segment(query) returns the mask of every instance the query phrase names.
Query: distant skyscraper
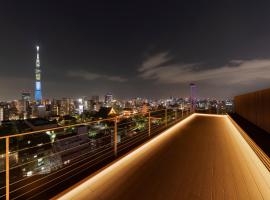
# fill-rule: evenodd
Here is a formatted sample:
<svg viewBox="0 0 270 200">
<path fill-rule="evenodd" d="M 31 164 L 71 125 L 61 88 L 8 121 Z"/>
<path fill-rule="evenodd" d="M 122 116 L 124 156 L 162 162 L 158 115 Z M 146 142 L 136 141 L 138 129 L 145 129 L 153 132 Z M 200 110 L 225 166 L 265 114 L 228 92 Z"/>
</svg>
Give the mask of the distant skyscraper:
<svg viewBox="0 0 270 200">
<path fill-rule="evenodd" d="M 195 109 L 195 105 L 196 91 L 196 85 L 194 83 L 190 83 L 190 98 L 191 108 L 193 112 Z"/>
<path fill-rule="evenodd" d="M 110 106 L 111 106 L 112 101 L 113 99 L 113 95 L 111 93 L 107 93 L 105 96 L 105 102 L 104 100 L 105 106 L 109 107 Z"/>
<path fill-rule="evenodd" d="M 91 101 L 92 99 L 95 103 L 99 102 L 99 96 L 97 95 L 93 95 L 95 96 L 92 96 Z"/>
<path fill-rule="evenodd" d="M 3 119 L 4 121 L 4 110 L 1 106 L 0 109 L 0 124 L 1 126 Z"/>
<path fill-rule="evenodd" d="M 77 102 L 77 108 L 78 114 L 82 114 L 84 110 L 83 102 L 84 104 L 84 102 L 82 98 L 79 98 Z"/>
<path fill-rule="evenodd" d="M 35 77 L 36 82 L 35 83 L 35 98 L 36 102 L 41 103 L 42 98 L 41 85 L 41 73 L 40 66 L 39 51 L 39 46 L 36 46 L 37 52 L 36 62 Z"/>
<path fill-rule="evenodd" d="M 25 101 L 29 101 L 30 103 L 31 99 L 31 93 L 29 92 L 24 91 L 20 94 L 22 95 L 22 100 Z"/>
<path fill-rule="evenodd" d="M 24 92 L 26 91 L 22 92 L 22 98 L 21 102 L 22 104 L 22 108 L 23 118 L 25 119 L 29 117 L 28 115 L 30 115 L 30 109 L 31 93 L 29 92 Z"/>
</svg>

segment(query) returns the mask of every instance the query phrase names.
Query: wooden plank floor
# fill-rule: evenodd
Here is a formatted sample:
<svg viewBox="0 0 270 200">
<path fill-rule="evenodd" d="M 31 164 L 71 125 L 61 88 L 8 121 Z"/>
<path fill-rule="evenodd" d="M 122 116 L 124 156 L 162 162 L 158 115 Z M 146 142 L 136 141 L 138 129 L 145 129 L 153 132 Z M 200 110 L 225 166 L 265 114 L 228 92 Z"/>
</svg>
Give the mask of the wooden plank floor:
<svg viewBox="0 0 270 200">
<path fill-rule="evenodd" d="M 129 154 L 97 174 L 80 183 L 75 187 L 58 196 L 59 199 L 73 199 L 122 200 L 139 200 L 148 199 L 169 200 L 179 199 L 183 200 L 198 199 L 209 200 L 213 199 L 224 200 L 242 199 L 245 200 L 270 199 L 270 173 L 251 149 L 231 122 L 227 116 L 199 115 L 195 114 L 174 126 L 140 148 Z"/>
</svg>

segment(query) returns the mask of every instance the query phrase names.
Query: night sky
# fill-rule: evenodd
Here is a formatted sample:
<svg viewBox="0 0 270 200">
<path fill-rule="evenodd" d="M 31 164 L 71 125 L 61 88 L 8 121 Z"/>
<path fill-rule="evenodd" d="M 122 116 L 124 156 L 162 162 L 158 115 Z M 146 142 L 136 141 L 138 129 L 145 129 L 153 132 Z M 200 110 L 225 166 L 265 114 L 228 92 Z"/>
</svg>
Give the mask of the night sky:
<svg viewBox="0 0 270 200">
<path fill-rule="evenodd" d="M 270 87 L 270 1 L 264 1 L 211 1 L 162 1 L 104 1 L 26 1 L 2 1 L 0 5 L 0 100 L 20 99 L 20 91 L 27 90 L 34 91 L 35 45 L 40 45 L 40 54 L 42 74 L 43 98 L 75 97 L 101 95 L 111 91 L 116 98 L 131 98 L 139 96 L 149 98 L 162 98 L 172 96 L 182 97 L 189 95 L 189 83 L 194 82 L 197 86 L 197 97 L 208 97 L 225 98 L 250 91 Z"/>
</svg>

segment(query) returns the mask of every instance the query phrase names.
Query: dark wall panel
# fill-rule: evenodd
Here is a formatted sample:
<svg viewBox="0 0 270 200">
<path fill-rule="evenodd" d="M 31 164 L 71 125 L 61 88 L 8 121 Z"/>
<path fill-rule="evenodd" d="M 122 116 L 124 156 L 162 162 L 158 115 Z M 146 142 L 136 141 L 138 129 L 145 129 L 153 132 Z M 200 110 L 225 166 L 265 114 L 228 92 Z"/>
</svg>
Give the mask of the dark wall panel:
<svg viewBox="0 0 270 200">
<path fill-rule="evenodd" d="M 268 89 L 254 92 L 237 96 L 234 98 L 235 104 L 235 112 L 241 116 L 254 124 L 270 133 L 270 88 Z"/>
</svg>

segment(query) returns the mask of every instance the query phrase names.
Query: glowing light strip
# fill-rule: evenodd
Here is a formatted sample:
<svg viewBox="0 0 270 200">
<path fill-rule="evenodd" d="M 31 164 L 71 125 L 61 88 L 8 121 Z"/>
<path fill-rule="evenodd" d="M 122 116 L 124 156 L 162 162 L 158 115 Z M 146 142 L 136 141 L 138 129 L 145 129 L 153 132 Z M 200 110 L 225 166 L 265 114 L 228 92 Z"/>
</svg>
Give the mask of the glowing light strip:
<svg viewBox="0 0 270 200">
<path fill-rule="evenodd" d="M 269 172 L 270 170 L 270 159 L 265 153 L 247 134 L 229 115 L 228 114 L 228 117 L 232 123 L 237 129 L 240 132 L 242 136 L 247 142 L 252 149 L 264 164 L 268 170 Z"/>
<path fill-rule="evenodd" d="M 238 144 L 240 148 L 239 148 L 242 152 L 242 154 L 245 158 L 247 165 L 248 169 L 253 172 L 255 172 L 251 175 L 258 177 L 255 179 L 254 177 L 254 181 L 256 182 L 258 188 L 262 194 L 263 196 L 267 196 L 270 197 L 270 174 L 267 168 L 266 167 L 244 138 L 228 117 L 226 117 L 226 119 L 231 130 L 230 134 L 233 134 L 235 140 Z"/>
<path fill-rule="evenodd" d="M 225 115 L 211 114 L 197 113 L 194 114 L 198 116 L 203 116 L 214 117 L 218 117 L 223 118 L 227 116 Z"/>
<path fill-rule="evenodd" d="M 80 194 L 86 192 L 90 195 L 92 191 L 91 188 L 96 183 L 106 177 L 113 176 L 118 173 L 118 170 L 122 169 L 130 164 L 134 160 L 142 158 L 147 151 L 153 148 L 155 148 L 175 134 L 177 134 L 176 130 L 185 125 L 192 120 L 197 116 L 220 117 L 225 119 L 226 125 L 231 131 L 227 134 L 231 134 L 239 149 L 241 152 L 253 179 L 262 195 L 264 197 L 270 196 L 270 173 L 262 162 L 246 141 L 238 130 L 229 119 L 228 116 L 224 115 L 198 114 L 197 113 L 190 116 L 172 127 L 164 131 L 164 132 L 135 150 L 98 173 L 82 181 L 55 197 L 54 199 L 59 199 L 63 200 L 70 199 L 78 199 Z"/>
<path fill-rule="evenodd" d="M 170 128 L 166 130 L 162 133 L 143 145 L 127 155 L 114 163 L 97 174 L 91 177 L 84 181 L 84 180 L 79 183 L 75 185 L 71 188 L 55 197 L 54 199 L 63 199 L 61 200 L 75 198 L 80 192 L 86 190 L 84 189 L 89 189 L 89 187 L 104 176 L 108 174 L 112 171 L 117 168 L 121 165 L 125 165 L 128 162 L 134 160 L 136 156 L 143 155 L 143 152 L 149 149 L 153 148 L 153 146 L 157 145 L 164 140 L 173 134 L 177 134 L 176 130 L 180 127 L 191 121 L 196 115 L 197 114 L 192 114 L 192 115 L 181 121 L 177 124 Z"/>
</svg>

